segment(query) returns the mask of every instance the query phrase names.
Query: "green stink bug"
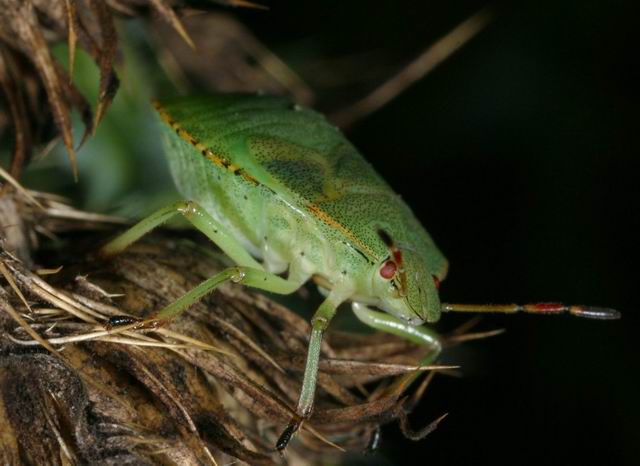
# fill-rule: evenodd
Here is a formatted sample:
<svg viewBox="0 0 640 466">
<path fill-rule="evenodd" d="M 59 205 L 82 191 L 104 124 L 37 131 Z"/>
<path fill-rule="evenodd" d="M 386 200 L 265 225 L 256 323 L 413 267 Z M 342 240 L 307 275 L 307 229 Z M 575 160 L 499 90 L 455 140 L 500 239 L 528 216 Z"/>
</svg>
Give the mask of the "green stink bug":
<svg viewBox="0 0 640 466">
<path fill-rule="evenodd" d="M 292 293 L 312 279 L 326 297 L 314 314 L 303 383 L 295 415 L 275 445 L 282 451 L 305 419 L 312 413 L 322 337 L 340 304 L 350 302 L 357 318 L 371 327 L 398 335 L 429 348 L 422 364 L 432 363 L 442 350 L 438 334 L 422 324 L 438 321 L 442 312 L 493 312 L 568 313 L 589 318 L 616 319 L 618 312 L 608 309 L 545 303 L 522 305 L 461 305 L 440 303 L 438 287 L 447 274 L 448 262 L 411 211 L 338 130 L 315 111 L 292 104 L 289 99 L 270 96 L 222 95 L 202 97 L 179 98 L 156 103 L 170 168 L 177 187 L 185 200 L 153 213 L 103 247 L 103 255 L 114 255 L 179 212 L 237 264 L 215 275 L 145 321 L 113 318 L 110 325 L 148 328 L 163 325 L 226 280 L 280 294 Z"/>
</svg>

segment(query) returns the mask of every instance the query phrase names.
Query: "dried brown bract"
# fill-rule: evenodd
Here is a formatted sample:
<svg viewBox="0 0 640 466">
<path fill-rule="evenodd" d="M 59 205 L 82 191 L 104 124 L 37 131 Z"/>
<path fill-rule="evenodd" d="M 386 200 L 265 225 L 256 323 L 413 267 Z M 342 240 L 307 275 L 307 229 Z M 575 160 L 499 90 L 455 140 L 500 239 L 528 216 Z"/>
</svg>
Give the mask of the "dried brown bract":
<svg viewBox="0 0 640 466">
<path fill-rule="evenodd" d="M 182 9 L 189 6 L 190 1 L 156 0 L 0 0 L 0 84 L 1 90 L 0 127 L 12 125 L 14 134 L 13 156 L 10 172 L 17 178 L 28 159 L 35 144 L 46 141 L 55 135 L 51 122 L 61 136 L 71 161 L 74 174 L 77 178 L 76 157 L 70 115 L 72 109 L 76 109 L 83 119 L 85 130 L 78 146 L 94 131 L 116 94 L 119 83 L 114 67 L 119 38 L 114 22 L 116 17 L 159 16 L 168 24 L 189 44 L 194 46 L 176 11 L 177 3 Z M 100 70 L 99 93 L 94 115 L 88 102 L 73 84 L 72 78 L 77 44 L 89 53 Z M 51 54 L 50 45 L 67 41 L 69 52 L 69 69 L 65 70 Z M 210 2 L 222 5 L 251 7 L 256 5 L 249 2 L 229 0 L 219 0 Z"/>
<path fill-rule="evenodd" d="M 91 253 L 114 233 L 111 221 L 65 207 L 58 198 L 31 193 L 40 206 L 16 193 L 0 197 L 3 203 L 14 203 L 28 237 L 33 226 L 62 240 L 63 246 L 55 253 L 40 254 L 41 276 L 13 255 L 16 243 L 3 243 L 0 264 L 0 464 L 196 464 L 227 463 L 235 459 L 248 464 L 312 464 L 319 455 L 340 454 L 342 449 L 363 451 L 382 424 L 399 420 L 408 436 L 419 438 L 434 429 L 436 422 L 419 432 L 410 431 L 406 417 L 426 386 L 407 383 L 430 369 L 415 366 L 424 350 L 390 335 L 330 332 L 323 350 L 316 409 L 283 459 L 274 452 L 275 439 L 290 416 L 300 388 L 309 328 L 304 318 L 266 296 L 237 285 L 224 285 L 166 328 L 145 332 L 107 332 L 102 324 L 112 315 L 145 316 L 168 303 L 225 266 L 225 260 L 196 235 L 186 242 L 181 234 L 161 233 L 153 234 L 110 261 L 95 260 Z M 442 366 L 430 368 L 432 373 L 449 369 Z"/>
</svg>

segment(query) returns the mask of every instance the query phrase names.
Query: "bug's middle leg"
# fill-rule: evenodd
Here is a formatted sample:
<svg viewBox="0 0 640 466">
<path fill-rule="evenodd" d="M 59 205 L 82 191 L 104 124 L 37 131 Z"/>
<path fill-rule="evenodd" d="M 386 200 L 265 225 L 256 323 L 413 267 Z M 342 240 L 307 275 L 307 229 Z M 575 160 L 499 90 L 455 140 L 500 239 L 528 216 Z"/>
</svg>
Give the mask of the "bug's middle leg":
<svg viewBox="0 0 640 466">
<path fill-rule="evenodd" d="M 204 234 L 238 265 L 222 271 L 201 283 L 157 313 L 152 318 L 142 321 L 126 316 L 116 316 L 111 318 L 106 325 L 109 328 L 117 327 L 136 328 L 154 328 L 164 324 L 177 316 L 225 281 L 231 281 L 278 294 L 290 294 L 299 288 L 310 277 L 301 270 L 292 270 L 286 279 L 266 271 L 246 250 L 230 230 L 220 223 L 194 201 L 179 201 L 155 212 L 121 234 L 104 246 L 100 251 L 105 257 L 119 253 L 142 237 L 174 216 L 179 214 L 183 216 L 196 228 Z"/>
<path fill-rule="evenodd" d="M 191 306 L 213 291 L 224 282 L 228 281 L 278 294 L 289 294 L 295 292 L 305 281 L 284 278 L 266 271 L 244 266 L 237 266 L 228 268 L 207 279 L 149 318 L 144 320 L 135 319 L 124 316 L 114 316 L 106 324 L 107 328 L 126 326 L 137 329 L 160 327 L 178 316 Z"/>
<path fill-rule="evenodd" d="M 334 289 L 318 308 L 311 320 L 311 334 L 308 349 L 303 382 L 295 414 L 279 438 L 276 444 L 277 451 L 283 451 L 304 421 L 310 417 L 313 409 L 318 372 L 320 354 L 323 335 L 335 313 L 337 308 L 344 300 Z"/>
</svg>

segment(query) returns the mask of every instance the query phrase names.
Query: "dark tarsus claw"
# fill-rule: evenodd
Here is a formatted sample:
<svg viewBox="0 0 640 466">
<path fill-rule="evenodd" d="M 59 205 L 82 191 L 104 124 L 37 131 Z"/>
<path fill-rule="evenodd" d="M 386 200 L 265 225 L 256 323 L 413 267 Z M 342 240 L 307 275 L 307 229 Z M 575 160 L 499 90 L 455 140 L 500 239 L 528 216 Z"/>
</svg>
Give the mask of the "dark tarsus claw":
<svg viewBox="0 0 640 466">
<path fill-rule="evenodd" d="M 141 319 L 129 316 L 123 315 L 117 315 L 109 318 L 104 326 L 107 330 L 111 330 L 115 328 L 124 326 L 134 324 L 141 322 Z"/>
<path fill-rule="evenodd" d="M 282 453 L 289 443 L 293 436 L 299 429 L 302 423 L 302 418 L 298 416 L 292 418 L 288 425 L 280 436 L 276 444 L 276 450 L 281 453 Z"/>
<path fill-rule="evenodd" d="M 117 316 L 113 316 L 103 325 L 108 331 L 120 327 L 133 325 L 133 330 L 148 330 L 146 329 L 154 330 L 161 327 L 168 322 L 164 320 L 144 319 L 123 315 L 119 315 Z"/>
</svg>

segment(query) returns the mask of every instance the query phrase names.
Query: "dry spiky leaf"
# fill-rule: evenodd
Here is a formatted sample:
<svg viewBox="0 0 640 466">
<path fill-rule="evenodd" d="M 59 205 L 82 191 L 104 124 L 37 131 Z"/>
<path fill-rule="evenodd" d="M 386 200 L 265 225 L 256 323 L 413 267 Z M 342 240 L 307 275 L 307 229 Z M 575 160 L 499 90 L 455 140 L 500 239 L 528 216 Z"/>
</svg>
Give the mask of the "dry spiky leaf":
<svg viewBox="0 0 640 466">
<path fill-rule="evenodd" d="M 10 54 L 5 48 L 0 46 L 0 84 L 6 100 L 8 104 L 14 128 L 14 134 L 15 140 L 10 171 L 15 177 L 19 176 L 21 167 L 24 165 L 31 150 L 32 139 L 31 136 L 31 128 L 28 120 L 26 107 L 23 96 L 19 88 L 14 85 L 14 77 L 10 75 L 12 67 L 9 62 L 11 59 Z"/>
<path fill-rule="evenodd" d="M 119 85 L 119 81 L 113 67 L 114 58 L 117 48 L 117 34 L 115 28 L 114 20 L 105 3 L 101 0 L 90 0 L 91 6 L 97 20 L 96 22 L 100 28 L 100 38 L 101 40 L 98 63 L 100 72 L 100 78 L 97 109 L 96 107 L 95 124 L 97 125 L 101 121 L 107 107 L 111 104 Z"/>
<path fill-rule="evenodd" d="M 73 76 L 75 61 L 77 38 L 77 30 L 78 26 L 77 19 L 77 8 L 75 0 L 65 0 L 65 4 L 67 16 L 68 37 L 69 71 L 70 76 Z"/>
<path fill-rule="evenodd" d="M 166 20 L 180 35 L 183 40 L 193 49 L 195 49 L 195 45 L 182 23 L 170 5 L 166 0 L 150 0 L 151 3 L 158 12 L 162 18 Z"/>
<path fill-rule="evenodd" d="M 40 130 L 51 116 L 69 154 L 74 175 L 77 179 L 76 149 L 80 148 L 89 134 L 93 133 L 116 95 L 119 83 L 114 67 L 118 44 L 118 36 L 115 24 L 115 16 L 141 16 L 153 11 L 193 48 L 194 44 L 176 11 L 177 7 L 189 6 L 190 1 L 178 2 L 167 0 L 0 0 L 0 87 L 8 108 L 8 115 L 0 121 L 0 126 L 4 120 L 12 122 L 15 138 L 11 169 L 12 176 L 18 177 L 34 146 L 51 136 Z M 91 56 L 98 66 L 100 75 L 94 121 L 89 104 L 72 83 L 77 44 Z M 65 71 L 50 54 L 49 46 L 58 42 L 67 42 L 69 51 L 69 72 Z M 70 112 L 74 108 L 80 112 L 86 129 L 79 143 L 75 149 L 71 127 Z M 258 7 L 253 3 L 221 0 L 213 3 L 231 6 Z M 48 104 L 41 101 L 40 89 L 45 90 Z"/>
<path fill-rule="evenodd" d="M 315 98 L 314 92 L 296 73 L 265 46 L 244 26 L 229 15 L 211 12 L 205 15 L 194 15 L 184 18 L 184 23 L 197 45 L 197 50 L 191 49 L 174 34 L 169 34 L 168 25 L 158 22 L 153 25 L 152 33 L 155 38 L 159 59 L 167 74 L 175 83 L 177 87 L 188 90 L 188 81 L 197 82 L 200 87 L 213 92 L 254 92 L 258 90 L 275 94 L 289 94 L 300 104 L 311 105 Z"/>
<path fill-rule="evenodd" d="M 47 93 L 55 122 L 62 134 L 63 140 L 70 157 L 75 176 L 77 176 L 74 148 L 70 122 L 69 109 L 65 102 L 63 89 L 46 41 L 39 26 L 38 20 L 31 0 L 18 1 L 14 0 L 0 0 L 0 34 L 3 40 L 30 58 L 36 70 Z"/>
</svg>

